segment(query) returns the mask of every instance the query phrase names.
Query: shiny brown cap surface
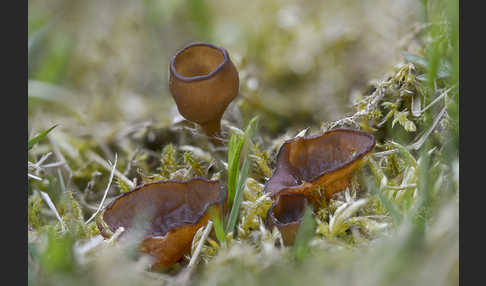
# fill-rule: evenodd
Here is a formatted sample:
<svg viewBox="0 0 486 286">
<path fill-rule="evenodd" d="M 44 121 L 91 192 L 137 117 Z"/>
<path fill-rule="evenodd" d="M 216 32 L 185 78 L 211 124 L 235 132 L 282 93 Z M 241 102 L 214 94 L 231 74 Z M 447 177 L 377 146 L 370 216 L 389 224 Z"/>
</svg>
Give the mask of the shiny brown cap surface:
<svg viewBox="0 0 486 286">
<path fill-rule="evenodd" d="M 158 181 L 139 186 L 132 191 L 121 195 L 106 207 L 102 214 L 103 223 L 98 220 L 98 227 L 103 237 L 108 237 L 120 227 L 130 230 L 136 227 L 140 224 L 145 226 L 142 243 L 140 249 L 156 258 L 157 262 L 154 268 L 162 268 L 170 266 L 181 259 L 190 248 L 195 232 L 202 226 L 206 225 L 208 220 L 207 213 L 208 208 L 220 202 L 220 186 L 219 181 L 210 181 L 199 177 L 188 181 Z"/>
<path fill-rule="evenodd" d="M 360 164 L 366 155 L 371 152 L 375 145 L 374 137 L 370 134 L 362 131 L 347 129 L 337 129 L 326 132 L 322 135 L 313 137 L 305 138 L 300 137 L 291 139 L 284 143 L 277 156 L 277 168 L 273 175 L 265 185 L 264 192 L 269 193 L 274 197 L 278 194 L 293 193 L 299 193 L 314 197 L 313 200 L 319 200 L 314 191 L 319 186 L 323 192 L 327 200 L 335 193 L 345 189 L 349 182 L 349 176 Z"/>
<path fill-rule="evenodd" d="M 239 81 L 238 72 L 231 60 L 228 53 L 225 49 L 206 43 L 191 43 L 177 52 L 170 62 L 170 75 L 169 84 L 171 93 L 176 103 L 180 114 L 189 120 L 200 124 L 207 135 L 213 136 L 219 132 L 220 128 L 220 121 L 223 114 L 230 102 L 238 95 Z"/>
</svg>

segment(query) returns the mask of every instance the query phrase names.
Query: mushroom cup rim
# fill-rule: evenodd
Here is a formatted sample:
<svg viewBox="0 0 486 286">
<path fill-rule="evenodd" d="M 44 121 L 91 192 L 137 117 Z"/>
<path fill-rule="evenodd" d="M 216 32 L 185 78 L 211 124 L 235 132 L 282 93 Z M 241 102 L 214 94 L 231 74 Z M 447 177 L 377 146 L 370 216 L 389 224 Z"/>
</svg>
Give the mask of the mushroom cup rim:
<svg viewBox="0 0 486 286">
<path fill-rule="evenodd" d="M 151 185 L 163 183 L 180 183 L 184 184 L 191 183 L 195 181 L 200 181 L 208 183 L 218 183 L 221 192 L 221 185 L 219 180 L 212 180 L 202 177 L 195 177 L 188 180 L 159 180 L 151 182 L 141 184 L 137 186 L 130 191 L 119 195 L 116 197 L 105 207 L 103 209 L 99 216 L 98 220 L 96 221 L 98 228 L 100 232 L 105 238 L 111 236 L 110 233 L 114 232 L 110 229 L 106 230 L 99 220 L 100 219 L 104 221 L 104 215 L 106 211 L 111 209 L 116 201 L 122 197 L 127 196 L 148 186 Z M 215 202 L 208 204 L 205 211 L 202 214 L 197 220 L 198 221 L 201 219 L 210 207 L 218 204 L 224 201 L 225 197 L 224 196 Z M 158 237 L 161 238 L 166 236 L 148 236 L 143 239 Z M 182 224 L 184 225 L 191 224 L 191 222 L 186 222 Z"/>
<path fill-rule="evenodd" d="M 179 80 L 186 82 L 200 81 L 205 80 L 211 78 L 216 74 L 230 61 L 227 50 L 225 48 L 214 45 L 209 43 L 201 42 L 193 42 L 188 44 L 179 50 L 177 52 L 172 58 L 170 62 L 170 70 L 172 75 Z M 175 67 L 175 60 L 180 54 L 186 50 L 196 46 L 206 46 L 217 50 L 222 53 L 224 58 L 222 62 L 214 69 L 209 73 L 205 75 L 200 75 L 191 77 L 187 77 L 182 75 L 178 73 Z"/>
<path fill-rule="evenodd" d="M 277 155 L 277 161 L 285 145 L 293 143 L 299 140 L 313 140 L 323 136 L 338 132 L 358 133 L 367 137 L 371 139 L 371 143 L 366 150 L 358 155 L 352 160 L 348 162 L 336 165 L 328 170 L 317 175 L 313 177 L 308 182 L 302 181 L 302 183 L 298 185 L 292 186 L 287 186 L 276 192 L 271 196 L 275 196 L 279 194 L 284 190 L 289 189 L 298 189 L 307 183 L 311 183 L 314 182 L 323 176 L 330 173 L 343 169 L 366 156 L 372 151 L 376 144 L 374 136 L 366 132 L 359 130 L 342 128 L 338 128 L 327 131 L 320 135 L 317 135 L 305 137 L 296 137 L 286 140 L 281 147 Z M 277 173 L 279 169 L 279 165 L 277 165 L 276 169 L 272 177 Z M 264 193 L 268 193 L 266 184 L 263 191 Z"/>
<path fill-rule="evenodd" d="M 299 224 L 303 221 L 302 220 L 303 216 L 299 219 L 295 221 L 284 223 L 280 222 L 274 215 L 274 208 L 278 205 L 280 197 L 282 196 L 286 196 L 301 197 L 306 201 L 307 207 L 309 204 L 309 202 L 307 198 L 304 194 L 299 194 L 294 193 L 290 194 L 280 194 L 272 205 L 268 211 L 267 221 L 268 219 L 267 225 L 273 224 L 274 226 L 281 227 L 289 226 Z"/>
</svg>

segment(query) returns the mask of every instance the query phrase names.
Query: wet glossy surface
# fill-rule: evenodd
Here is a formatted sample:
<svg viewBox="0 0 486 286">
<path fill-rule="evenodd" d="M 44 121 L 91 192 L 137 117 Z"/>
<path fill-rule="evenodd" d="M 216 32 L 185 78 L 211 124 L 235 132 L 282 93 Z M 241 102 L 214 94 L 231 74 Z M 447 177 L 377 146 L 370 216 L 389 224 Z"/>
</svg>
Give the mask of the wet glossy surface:
<svg viewBox="0 0 486 286">
<path fill-rule="evenodd" d="M 374 148 L 375 142 L 374 137 L 366 132 L 348 129 L 336 129 L 327 132 L 320 136 L 305 138 L 300 137 L 289 140 L 282 146 L 278 154 L 277 161 L 277 168 L 270 180 L 265 184 L 264 192 L 269 193 L 274 197 L 278 194 L 287 193 L 306 193 L 313 192 L 317 187 L 321 187 L 327 199 L 335 193 L 346 187 L 349 176 L 359 165 L 364 157 Z"/>
<path fill-rule="evenodd" d="M 180 50 L 173 58 L 170 65 L 170 75 L 169 84 L 171 93 L 176 103 L 180 114 L 189 120 L 200 124 L 207 135 L 213 136 L 220 131 L 220 120 L 229 103 L 238 95 L 239 81 L 238 72 L 231 60 L 228 53 L 225 49 L 206 43 L 192 43 Z"/>
<path fill-rule="evenodd" d="M 109 229 L 105 229 L 102 223 L 98 222 L 98 226 L 103 236 L 108 237 L 120 227 L 124 227 L 127 232 L 134 230 L 144 232 L 144 240 L 140 248 L 144 252 L 156 257 L 157 261 L 155 268 L 167 267 L 181 259 L 184 254 L 188 251 L 195 233 L 200 227 L 207 224 L 208 218 L 206 213 L 209 207 L 216 205 L 220 202 L 220 186 L 219 181 L 210 181 L 199 177 L 185 182 L 171 181 L 161 181 L 141 185 L 131 192 L 123 194 L 106 207 L 102 215 L 103 222 Z"/>
</svg>

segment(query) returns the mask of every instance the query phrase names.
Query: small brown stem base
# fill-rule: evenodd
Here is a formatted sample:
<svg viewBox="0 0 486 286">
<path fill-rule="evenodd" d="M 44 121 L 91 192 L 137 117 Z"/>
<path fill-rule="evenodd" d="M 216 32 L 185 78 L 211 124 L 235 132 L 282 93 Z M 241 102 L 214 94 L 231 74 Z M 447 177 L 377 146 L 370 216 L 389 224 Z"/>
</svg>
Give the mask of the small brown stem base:
<svg viewBox="0 0 486 286">
<path fill-rule="evenodd" d="M 218 137 L 221 135 L 220 130 L 221 129 L 220 120 L 216 120 L 216 121 L 205 122 L 204 124 L 200 124 L 200 125 L 204 132 L 210 139 L 211 142 L 216 145 L 220 145 L 223 143 L 222 142 Z"/>
</svg>

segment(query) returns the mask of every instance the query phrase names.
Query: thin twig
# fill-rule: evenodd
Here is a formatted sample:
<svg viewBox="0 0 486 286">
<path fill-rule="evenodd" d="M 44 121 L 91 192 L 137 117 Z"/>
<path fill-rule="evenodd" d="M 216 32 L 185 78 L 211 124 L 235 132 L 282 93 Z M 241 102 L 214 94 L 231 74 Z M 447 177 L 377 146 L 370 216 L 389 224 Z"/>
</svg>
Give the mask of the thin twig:
<svg viewBox="0 0 486 286">
<path fill-rule="evenodd" d="M 49 140 L 52 146 L 53 151 L 56 156 L 60 162 L 64 162 L 63 167 L 65 168 L 69 175 L 69 179 L 68 182 L 71 178 L 73 173 L 71 169 L 67 163 L 67 161 L 60 151 L 58 146 L 56 142 L 50 137 L 52 136 L 48 136 L 48 140 Z"/>
<path fill-rule="evenodd" d="M 41 168 L 51 168 L 60 166 L 66 164 L 66 162 L 53 162 L 55 163 L 51 163 L 44 165 L 42 165 Z"/>
<path fill-rule="evenodd" d="M 39 161 L 37 161 L 34 165 L 34 166 L 36 169 L 40 169 L 41 168 L 41 164 L 53 153 L 51 152 L 47 152 L 49 153 L 44 154 Z"/>
<path fill-rule="evenodd" d="M 97 210 L 97 206 L 90 205 L 90 204 L 86 202 L 85 196 L 84 194 L 86 193 L 83 193 L 83 195 L 78 195 L 80 204 L 86 208 L 92 210 L 90 211 L 95 211 Z"/>
<path fill-rule="evenodd" d="M 384 187 L 388 189 L 400 190 L 404 189 L 415 188 L 416 186 L 416 184 L 408 184 L 410 185 L 394 186 L 388 185 Z"/>
<path fill-rule="evenodd" d="M 407 149 L 412 149 L 419 150 L 427 138 L 430 134 L 435 128 L 440 121 L 440 120 L 445 113 L 446 111 L 446 106 L 444 106 L 442 110 L 440 112 L 436 117 L 431 127 L 427 130 L 425 134 L 414 143 L 408 146 L 407 145 Z"/>
<path fill-rule="evenodd" d="M 42 178 L 36 176 L 29 173 L 28 172 L 28 177 L 32 178 L 36 180 L 42 181 Z"/>
<path fill-rule="evenodd" d="M 308 128 L 306 128 L 300 131 L 295 137 L 295 138 L 300 137 L 304 137 L 308 131 L 309 130 L 309 126 Z"/>
<path fill-rule="evenodd" d="M 110 171 L 112 169 L 110 165 L 103 159 L 98 155 L 92 151 L 88 151 L 87 154 L 88 158 L 93 161 L 97 163 L 106 169 Z M 130 186 L 132 190 L 135 186 L 135 184 L 131 181 L 124 175 L 122 173 L 115 169 L 114 174 L 125 183 Z"/>
<path fill-rule="evenodd" d="M 188 267 L 192 267 L 196 262 L 200 252 L 209 234 L 212 229 L 213 223 L 212 221 L 209 221 L 200 240 L 196 249 L 188 265 Z"/>
<path fill-rule="evenodd" d="M 363 99 L 364 100 L 369 100 L 364 109 L 359 111 L 352 115 L 327 124 L 325 126 L 321 126 L 322 131 L 330 130 L 337 126 L 343 126 L 346 124 L 358 126 L 357 120 L 370 114 L 373 109 L 374 111 L 378 103 L 385 95 L 385 85 L 388 81 L 379 81 L 376 88 L 374 92 Z"/>
<path fill-rule="evenodd" d="M 119 227 L 113 234 L 106 242 L 108 244 L 110 244 L 114 242 L 125 230 L 125 228 L 123 227 Z"/>
<path fill-rule="evenodd" d="M 193 271 L 196 262 L 200 252 L 213 226 L 213 223 L 210 219 L 207 225 L 195 251 L 191 258 L 191 259 L 186 269 L 180 273 L 178 277 L 177 276 L 175 285 L 187 285 Z"/>
<path fill-rule="evenodd" d="M 400 150 L 397 149 L 394 149 L 390 150 L 384 151 L 373 153 L 372 155 L 376 157 L 379 157 L 388 155 L 396 153 Z"/>
<path fill-rule="evenodd" d="M 92 219 L 96 217 L 96 216 L 102 208 L 108 192 L 110 188 L 114 174 L 116 168 L 117 160 L 117 153 L 115 153 L 115 159 L 111 172 L 108 184 L 104 193 L 103 197 L 97 210 L 86 222 L 85 224 L 88 224 Z"/>
<path fill-rule="evenodd" d="M 448 94 L 448 92 L 454 88 L 454 86 L 453 86 L 442 93 L 431 102 L 430 104 L 420 111 L 420 113 L 422 113 L 429 109 L 432 106 L 441 99 Z"/>
<path fill-rule="evenodd" d="M 39 172 L 47 168 L 57 167 L 63 164 L 65 164 L 65 162 L 56 162 L 43 165 L 41 164 L 53 153 L 51 152 L 48 153 L 43 155 L 40 160 L 35 163 L 28 161 L 28 167 L 34 170 L 35 170 L 36 175 L 37 177 L 39 176 Z"/>
<path fill-rule="evenodd" d="M 43 199 L 47 204 L 50 209 L 54 212 L 56 217 L 59 221 L 61 224 L 61 228 L 63 232 L 66 230 L 66 227 L 57 210 L 55 206 L 50 198 L 48 194 L 42 191 L 39 191 Z"/>
</svg>

